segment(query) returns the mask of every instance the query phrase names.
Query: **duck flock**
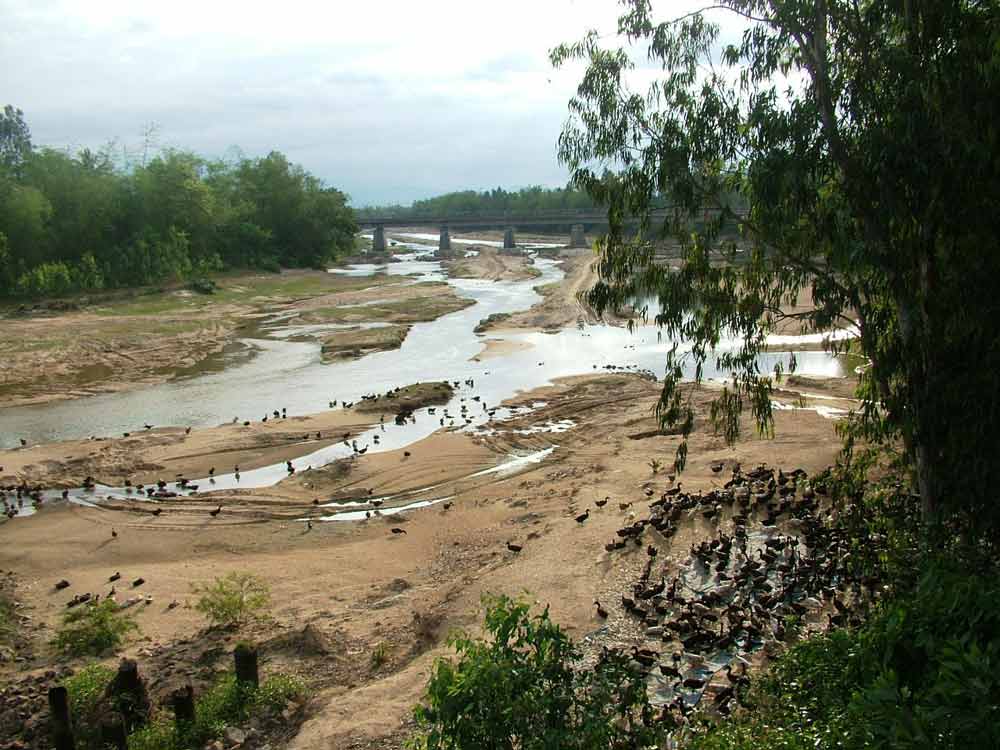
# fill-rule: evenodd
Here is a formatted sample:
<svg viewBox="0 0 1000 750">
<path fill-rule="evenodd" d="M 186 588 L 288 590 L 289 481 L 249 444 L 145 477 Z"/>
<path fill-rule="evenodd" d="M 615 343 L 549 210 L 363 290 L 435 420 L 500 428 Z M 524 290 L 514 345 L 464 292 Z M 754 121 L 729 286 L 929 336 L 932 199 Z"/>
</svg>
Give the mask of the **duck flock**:
<svg viewBox="0 0 1000 750">
<path fill-rule="evenodd" d="M 649 683 L 654 703 L 661 706 L 657 719 L 674 727 L 684 725 L 695 710 L 713 710 L 726 716 L 741 699 L 747 683 L 746 668 L 753 653 L 772 643 L 782 642 L 807 619 L 834 627 L 856 622 L 854 613 L 871 601 L 875 593 L 874 579 L 853 574 L 847 536 L 835 525 L 832 512 L 825 507 L 826 475 L 811 480 L 801 468 L 787 473 L 762 465 L 744 473 L 737 463 L 724 487 L 705 492 L 683 492 L 679 484 L 649 504 L 649 516 L 622 528 L 605 548 L 612 555 L 631 546 L 644 547 L 647 559 L 631 590 L 621 594 L 619 616 L 632 620 L 643 629 L 644 643 L 627 650 L 604 647 L 603 659 L 612 651 L 630 657 Z M 713 537 L 691 547 L 668 581 L 665 564 L 656 568 L 660 547 L 644 540 L 665 542 L 675 535 L 682 519 L 700 517 L 714 528 Z M 595 602 L 599 619 L 613 616 L 605 605 Z M 711 468 L 718 473 L 724 468 L 718 463 Z"/>
<path fill-rule="evenodd" d="M 515 412 L 513 408 L 509 409 L 488 405 L 482 395 L 468 393 L 457 398 L 457 410 L 452 406 L 426 407 L 427 413 L 437 419 L 441 427 L 463 428 L 474 424 L 476 414 L 491 423 L 499 412 Z M 150 484 L 134 483 L 127 477 L 123 478 L 123 486 L 114 490 L 128 496 L 145 497 L 150 500 L 165 500 L 198 494 L 199 483 L 179 474 L 170 481 L 161 478 Z M 39 484 L 31 484 L 23 480 L 17 484 L 0 486 L 0 500 L 3 515 L 12 520 L 23 513 L 26 505 L 35 509 L 56 495 Z M 382 393 L 363 394 L 357 401 L 335 399 L 327 401 L 329 408 L 350 409 L 357 405 L 383 400 L 389 402 L 405 398 L 407 388 L 397 387 Z M 371 436 L 371 444 L 361 444 L 348 433 L 342 433 L 341 442 L 352 450 L 351 457 L 357 458 L 367 453 L 370 447 L 381 445 L 380 433 L 386 430 L 384 414 L 380 419 L 379 429 Z M 415 408 L 386 406 L 386 413 L 395 412 L 393 420 L 397 427 L 416 422 Z M 264 424 L 288 419 L 287 409 L 283 407 L 264 414 L 259 423 Z M 470 378 L 446 383 L 456 391 L 463 388 L 471 390 L 475 389 L 475 379 Z M 96 479 L 87 475 L 80 488 L 85 494 L 93 494 L 97 489 Z M 334 437 L 319 431 L 302 435 L 301 440 L 308 441 Z M 205 480 L 210 490 L 216 482 L 216 467 L 211 467 Z M 250 427 L 254 422 L 234 417 L 232 423 Z M 285 461 L 287 474 L 295 474 L 293 461 Z M 238 464 L 231 469 L 236 481 L 240 480 L 240 468 Z M 69 500 L 72 490 L 59 491 L 63 500 Z M 142 425 L 148 433 L 155 426 L 149 423 Z M 300 441 L 300 436 L 292 435 L 289 440 Z M 27 447 L 27 440 L 20 439 L 22 448 Z M 405 451 L 403 459 L 411 457 L 410 451 Z M 186 427 L 185 436 L 191 433 L 191 427 Z M 132 433 L 124 432 L 123 437 L 131 437 Z M 159 515 L 162 511 L 154 510 L 153 515 Z M 93 436 L 90 440 L 103 440 Z"/>
</svg>

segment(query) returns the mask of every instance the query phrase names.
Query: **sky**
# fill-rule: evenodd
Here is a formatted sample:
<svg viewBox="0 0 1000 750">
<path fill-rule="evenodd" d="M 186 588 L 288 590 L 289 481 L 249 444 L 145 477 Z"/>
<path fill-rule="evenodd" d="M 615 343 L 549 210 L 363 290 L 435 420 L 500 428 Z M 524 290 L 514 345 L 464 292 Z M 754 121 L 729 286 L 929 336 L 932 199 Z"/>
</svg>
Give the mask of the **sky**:
<svg viewBox="0 0 1000 750">
<path fill-rule="evenodd" d="M 136 148 L 149 124 L 155 124 L 159 146 L 188 149 L 209 157 L 225 156 L 234 146 L 251 158 L 277 149 L 328 183 L 347 192 L 356 206 L 410 201 L 454 190 L 565 185 L 569 173 L 556 159 L 556 142 L 582 68 L 551 69 L 547 52 L 558 43 L 579 39 L 590 27 L 607 34 L 615 30 L 619 7 L 614 0 L 287 0 L 280 1 L 0 0 L 0 106 L 9 103 L 23 110 L 35 144 L 60 148 L 101 147 L 114 138 Z M 692 0 L 665 0 L 656 4 L 671 18 L 694 7 Z"/>
</svg>

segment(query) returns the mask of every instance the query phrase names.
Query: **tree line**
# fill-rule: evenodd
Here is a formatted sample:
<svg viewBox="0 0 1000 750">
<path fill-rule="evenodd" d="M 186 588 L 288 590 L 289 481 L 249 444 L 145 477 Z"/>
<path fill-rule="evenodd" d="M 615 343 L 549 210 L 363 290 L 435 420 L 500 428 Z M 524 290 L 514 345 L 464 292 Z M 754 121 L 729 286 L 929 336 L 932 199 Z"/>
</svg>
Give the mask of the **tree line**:
<svg viewBox="0 0 1000 750">
<path fill-rule="evenodd" d="M 364 219 L 376 216 L 400 218 L 463 214 L 488 214 L 493 215 L 507 213 L 528 214 L 569 210 L 593 210 L 596 206 L 591 197 L 581 190 L 570 187 L 549 189 L 539 186 L 532 186 L 509 192 L 499 187 L 481 192 L 473 190 L 451 192 L 427 199 L 414 201 L 410 206 L 394 205 L 365 207 L 358 210 L 358 215 Z"/>
<path fill-rule="evenodd" d="M 68 151 L 34 147 L 23 113 L 8 104 L 0 115 L 0 296 L 35 296 L 174 281 L 225 269 L 317 266 L 352 248 L 357 225 L 345 195 L 275 151 L 262 158 L 208 159 L 185 150 L 166 149 L 137 163 L 115 160 L 112 149 Z"/>
</svg>

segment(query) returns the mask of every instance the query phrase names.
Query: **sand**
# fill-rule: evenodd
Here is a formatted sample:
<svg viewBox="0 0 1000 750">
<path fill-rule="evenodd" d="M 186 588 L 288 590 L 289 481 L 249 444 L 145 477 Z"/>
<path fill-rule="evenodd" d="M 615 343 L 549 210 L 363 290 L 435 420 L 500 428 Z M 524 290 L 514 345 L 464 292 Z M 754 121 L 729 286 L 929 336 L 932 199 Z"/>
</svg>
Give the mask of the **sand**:
<svg viewBox="0 0 1000 750">
<path fill-rule="evenodd" d="M 274 623 L 241 635 L 267 642 L 277 634 L 297 634 L 306 624 L 332 639 L 334 654 L 318 660 L 296 651 L 265 660 L 264 670 L 297 664 L 316 687 L 301 728 L 287 746 L 294 749 L 400 747 L 409 730 L 410 707 L 420 698 L 433 658 L 449 653 L 442 640 L 452 627 L 478 631 L 483 593 L 524 594 L 542 606 L 576 639 L 590 634 L 609 645 L 639 642 L 616 598 L 637 575 L 645 556 L 631 552 L 611 558 L 602 547 L 631 511 L 619 511 L 618 502 L 646 505 L 645 487 L 667 488 L 665 473 L 652 474 L 650 460 L 669 462 L 679 438 L 658 435 L 652 412 L 660 386 L 634 375 L 596 375 L 567 379 L 517 398 L 516 404 L 545 400 L 546 406 L 484 434 L 444 431 L 401 451 L 363 456 L 346 467 L 298 473 L 272 488 L 225 495 L 218 518 L 207 515 L 215 499 L 167 502 L 162 515 L 153 519 L 139 503 L 115 505 L 116 509 L 56 506 L 4 525 L 0 569 L 16 571 L 17 593 L 32 621 L 39 666 L 44 664 L 47 640 L 67 598 L 82 591 L 107 592 L 107 576 L 118 570 L 125 581 L 141 575 L 153 603 L 137 611 L 143 637 L 125 650 L 143 660 L 181 639 L 209 642 L 204 619 L 191 607 L 191 586 L 231 571 L 251 570 L 272 587 Z M 723 481 L 708 468 L 715 459 L 738 460 L 749 466 L 762 462 L 817 471 L 832 463 L 839 447 L 833 421 L 806 410 L 775 413 L 775 440 L 762 439 L 748 424 L 736 446 L 729 447 L 707 427 L 707 403 L 716 391 L 706 386 L 691 393 L 699 415 L 692 437 L 688 471 L 680 478 L 686 489 L 709 488 Z M 400 516 L 356 522 L 315 522 L 310 532 L 299 519 L 331 512 L 312 504 L 312 497 L 364 498 L 404 492 L 410 497 L 452 497 L 450 510 L 441 503 Z M 282 434 L 288 427 L 268 424 L 245 432 L 231 426 L 195 431 L 158 446 L 156 434 L 142 436 L 144 460 L 187 471 L 196 454 L 264 431 Z M 471 475 L 505 461 L 512 452 L 526 453 L 558 445 L 546 460 L 509 477 L 498 473 Z M 359 427 L 355 413 L 335 411 L 296 423 L 296 430 Z M 62 444 L 23 451 L 37 465 L 42 455 L 66 456 L 89 445 Z M 669 545 L 678 552 L 705 530 L 694 520 Z M 567 432 L 518 434 L 566 418 L 575 423 Z M 379 642 L 387 645 L 388 662 L 376 668 L 367 657 Z M 607 603 L 611 618 L 599 622 L 590 603 L 597 597 Z M 590 507 L 591 519 L 581 527 L 572 517 Z M 64 576 L 73 586 L 55 593 L 52 584 Z M 519 555 L 506 550 L 508 540 L 525 546 Z M 598 510 L 593 501 L 607 496 L 614 501 Z M 405 527 L 405 536 L 388 533 L 391 526 Z M 307 446 L 289 444 L 285 455 Z"/>
</svg>

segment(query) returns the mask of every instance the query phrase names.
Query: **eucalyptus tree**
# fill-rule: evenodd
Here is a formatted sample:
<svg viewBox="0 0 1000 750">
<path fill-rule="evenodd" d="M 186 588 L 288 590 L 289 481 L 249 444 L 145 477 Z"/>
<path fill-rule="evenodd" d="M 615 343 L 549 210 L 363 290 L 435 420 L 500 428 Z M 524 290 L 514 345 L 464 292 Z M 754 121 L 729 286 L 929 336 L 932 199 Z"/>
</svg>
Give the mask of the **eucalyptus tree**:
<svg viewBox="0 0 1000 750">
<path fill-rule="evenodd" d="M 1000 393 L 996 374 L 1000 369 L 1000 210 L 1000 133 L 995 112 L 1000 96 L 1000 16 L 996 2 L 968 0 L 716 0 L 708 10 L 659 21 L 649 0 L 625 0 L 615 44 L 593 32 L 550 53 L 555 66 L 582 60 L 587 66 L 559 141 L 559 158 L 572 169 L 574 182 L 608 208 L 610 230 L 599 246 L 601 279 L 589 296 L 600 312 L 622 307 L 641 292 L 652 293 L 659 304 L 654 319 L 674 341 L 687 341 L 691 352 L 671 349 L 658 413 L 663 424 L 680 426 L 686 438 L 693 424 L 692 405 L 679 386 L 682 356 L 693 357 L 697 376 L 713 357 L 732 375 L 713 407 L 713 416 L 731 441 L 738 434 L 740 410 L 748 407 L 760 429 L 771 430 L 770 379 L 756 364 L 767 334 L 782 319 L 797 319 L 805 331 L 821 331 L 852 320 L 860 331 L 856 344 L 868 361 L 858 391 L 864 402 L 850 432 L 888 448 L 901 445 L 927 520 L 961 517 L 990 528 L 1000 519 L 992 484 L 1000 473 Z M 679 246 L 680 266 L 672 270 L 655 261 L 654 246 L 669 237 Z M 722 45 L 717 20 L 729 14 L 745 26 L 739 42 Z M 813 310 L 787 312 L 802 286 L 811 291 Z M 730 353 L 712 351 L 725 335 L 739 343 Z M 646 75 L 654 79 L 646 92 L 633 90 L 629 82 Z M 673 208 L 664 217 L 650 210 L 664 196 Z M 738 243 L 722 230 L 734 222 L 741 228 Z M 629 217 L 640 220 L 638 233 L 629 230 Z M 686 441 L 677 454 L 683 466 Z"/>
</svg>

